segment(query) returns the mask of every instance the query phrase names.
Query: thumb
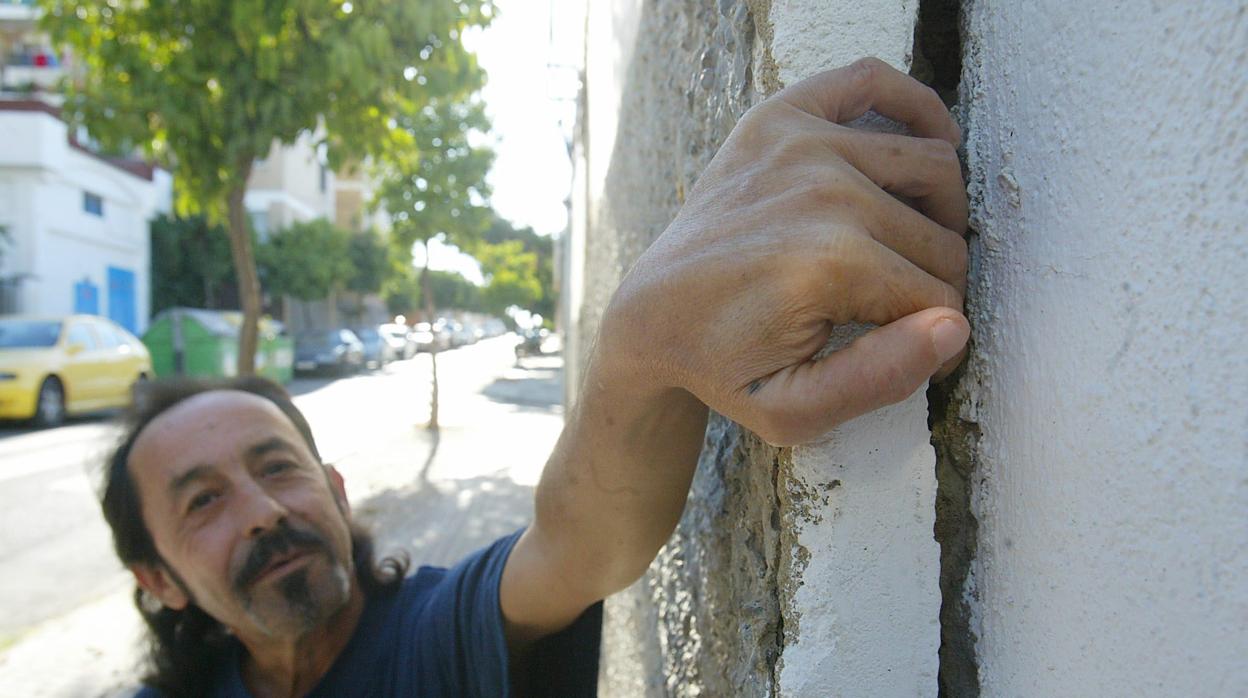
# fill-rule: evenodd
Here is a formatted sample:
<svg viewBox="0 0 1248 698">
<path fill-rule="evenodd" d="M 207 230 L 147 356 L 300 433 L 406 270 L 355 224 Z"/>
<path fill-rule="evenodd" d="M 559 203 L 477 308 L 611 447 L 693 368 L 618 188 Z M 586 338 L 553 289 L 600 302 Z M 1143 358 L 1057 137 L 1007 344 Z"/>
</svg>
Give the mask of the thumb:
<svg viewBox="0 0 1248 698">
<path fill-rule="evenodd" d="M 759 436 L 776 445 L 790 445 L 811 441 L 837 425 L 883 406 L 903 401 L 961 353 L 969 336 L 969 323 L 961 313 L 950 308 L 938 307 L 923 310 L 872 330 L 854 340 L 847 346 L 816 361 L 809 361 L 777 373 L 752 396 L 758 402 L 754 407 L 763 417 L 768 430 Z"/>
</svg>

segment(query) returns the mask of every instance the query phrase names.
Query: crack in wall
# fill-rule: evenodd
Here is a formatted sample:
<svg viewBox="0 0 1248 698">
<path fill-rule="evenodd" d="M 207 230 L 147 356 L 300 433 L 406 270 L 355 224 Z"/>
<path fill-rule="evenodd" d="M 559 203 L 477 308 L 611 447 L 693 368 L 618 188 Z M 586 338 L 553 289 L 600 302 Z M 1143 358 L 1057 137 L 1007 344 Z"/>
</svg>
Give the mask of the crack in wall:
<svg viewBox="0 0 1248 698">
<path fill-rule="evenodd" d="M 967 417 L 969 374 L 965 364 L 956 373 L 928 390 L 931 442 L 935 450 L 937 487 L 936 518 L 933 534 L 940 547 L 940 586 L 942 601 L 940 612 L 941 642 L 939 650 L 938 697 L 976 698 L 980 692 L 972 613 L 969 603 L 971 567 L 976 556 L 978 524 L 971 507 L 972 477 L 976 467 L 977 447 L 981 435 L 979 425 Z M 957 114 L 962 65 L 963 0 L 920 0 L 911 74 L 935 89 L 945 103 Z"/>
</svg>

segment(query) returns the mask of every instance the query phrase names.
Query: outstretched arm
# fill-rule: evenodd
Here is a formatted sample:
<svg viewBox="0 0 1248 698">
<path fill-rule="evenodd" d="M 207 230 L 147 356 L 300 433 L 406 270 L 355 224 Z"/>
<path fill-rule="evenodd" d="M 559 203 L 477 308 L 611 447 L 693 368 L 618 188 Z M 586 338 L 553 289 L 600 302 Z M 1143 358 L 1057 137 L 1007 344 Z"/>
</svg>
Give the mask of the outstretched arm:
<svg viewBox="0 0 1248 698">
<path fill-rule="evenodd" d="M 961 136 L 935 92 L 877 60 L 869 59 L 798 83 L 747 112 L 714 158 L 673 223 L 640 258 L 611 299 L 586 368 L 583 388 L 538 486 L 535 521 L 516 544 L 503 574 L 501 604 L 513 650 L 570 624 L 587 606 L 629 585 L 643 573 L 673 531 L 683 510 L 701 446 L 709 406 L 778 446 L 810 441 L 839 423 L 909 396 L 931 377 L 956 366 L 970 329 L 960 311 L 965 282 L 967 203 L 955 149 Z M 814 361 L 834 326 L 855 322 L 878 325 L 848 347 Z M 913 136 L 872 133 L 843 126 L 871 109 L 907 125 Z"/>
</svg>

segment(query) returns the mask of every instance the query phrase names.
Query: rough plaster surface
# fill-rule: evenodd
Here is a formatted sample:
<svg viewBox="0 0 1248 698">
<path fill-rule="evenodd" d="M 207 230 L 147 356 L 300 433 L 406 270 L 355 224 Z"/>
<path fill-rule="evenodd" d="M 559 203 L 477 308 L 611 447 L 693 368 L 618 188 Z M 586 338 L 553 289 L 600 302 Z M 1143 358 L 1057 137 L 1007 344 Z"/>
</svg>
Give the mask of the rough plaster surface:
<svg viewBox="0 0 1248 698">
<path fill-rule="evenodd" d="M 582 356 L 588 351 L 602 309 L 629 266 L 669 223 L 697 177 L 754 98 L 750 74 L 754 28 L 746 2 L 731 0 L 613 2 L 590 2 L 586 89 L 585 281 L 576 342 Z M 773 669 L 781 646 L 776 576 L 780 555 L 775 477 L 777 453 L 725 420 L 713 418 L 687 508 L 676 533 L 643 580 L 607 601 L 600 692 L 604 697 L 772 695 Z"/>
<path fill-rule="evenodd" d="M 962 95 L 976 239 L 970 306 L 976 349 L 961 386 L 960 418 L 979 425 L 972 506 L 979 523 L 978 552 L 966 594 L 972 611 L 983 696 L 1248 696 L 1248 304 L 1248 200 L 1248 9 L 1236 2 L 1117 4 L 976 0 L 967 13 Z"/>
</svg>

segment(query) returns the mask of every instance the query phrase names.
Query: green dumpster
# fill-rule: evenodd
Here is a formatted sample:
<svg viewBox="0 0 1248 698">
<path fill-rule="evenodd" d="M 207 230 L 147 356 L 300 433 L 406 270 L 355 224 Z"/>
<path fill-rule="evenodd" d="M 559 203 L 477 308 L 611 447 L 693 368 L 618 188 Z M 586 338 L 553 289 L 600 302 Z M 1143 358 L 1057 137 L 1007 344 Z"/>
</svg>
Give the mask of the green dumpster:
<svg viewBox="0 0 1248 698">
<path fill-rule="evenodd" d="M 154 374 L 159 377 L 179 375 L 205 377 L 229 377 L 237 375 L 238 338 L 243 318 L 241 312 L 182 308 L 170 308 L 160 313 L 154 318 L 142 339 L 151 354 Z M 256 374 L 285 384 L 291 380 L 293 363 L 293 340 L 285 334 L 283 324 L 269 318 L 262 318 L 259 327 L 259 338 L 256 359 Z"/>
</svg>

